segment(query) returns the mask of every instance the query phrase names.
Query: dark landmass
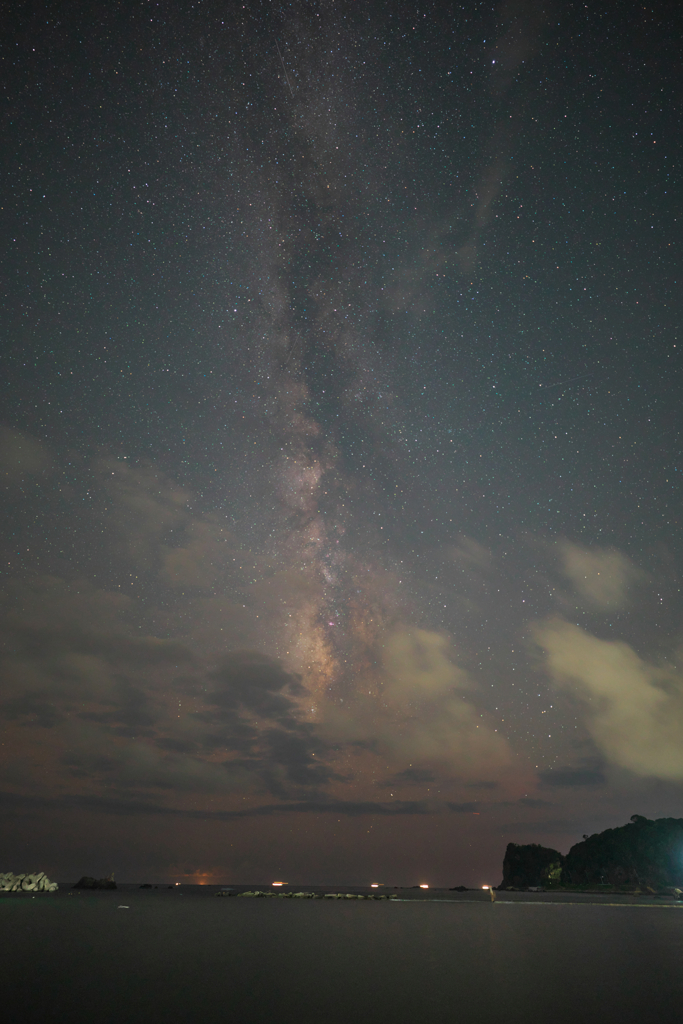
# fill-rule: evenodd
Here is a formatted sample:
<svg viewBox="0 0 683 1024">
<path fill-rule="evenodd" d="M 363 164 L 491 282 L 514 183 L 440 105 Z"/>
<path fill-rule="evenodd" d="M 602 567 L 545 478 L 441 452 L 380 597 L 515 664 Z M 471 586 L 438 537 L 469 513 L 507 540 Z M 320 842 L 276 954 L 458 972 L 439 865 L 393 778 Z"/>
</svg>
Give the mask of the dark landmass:
<svg viewBox="0 0 683 1024">
<path fill-rule="evenodd" d="M 83 876 L 74 884 L 72 888 L 92 889 L 104 889 L 113 890 L 118 889 L 112 875 L 104 879 L 98 879 L 88 876 Z"/>
<path fill-rule="evenodd" d="M 587 837 L 570 849 L 563 866 L 561 880 L 565 884 L 597 884 L 646 886 L 653 888 L 683 886 L 683 819 L 667 818 L 652 820 L 634 814 L 629 824 Z"/>
<path fill-rule="evenodd" d="M 503 864 L 503 881 L 500 888 L 522 888 L 544 886 L 552 882 L 559 882 L 565 859 L 563 855 L 554 849 L 544 847 L 538 844 L 519 845 L 514 843 L 508 843 Z"/>
<path fill-rule="evenodd" d="M 557 888 L 595 887 L 642 888 L 654 891 L 683 886 L 683 819 L 667 818 L 651 820 L 639 815 L 633 815 L 629 824 L 589 836 L 571 848 L 566 857 L 557 851 L 534 844 L 524 845 L 508 844 L 504 860 L 502 889 L 538 887 Z"/>
</svg>

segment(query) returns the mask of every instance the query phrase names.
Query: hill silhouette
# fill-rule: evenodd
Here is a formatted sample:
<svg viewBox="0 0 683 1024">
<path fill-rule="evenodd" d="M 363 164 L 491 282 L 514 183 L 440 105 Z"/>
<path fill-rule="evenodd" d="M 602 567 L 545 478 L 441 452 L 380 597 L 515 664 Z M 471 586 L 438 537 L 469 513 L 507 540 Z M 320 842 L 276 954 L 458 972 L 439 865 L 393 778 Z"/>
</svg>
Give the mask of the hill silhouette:
<svg viewBox="0 0 683 1024">
<path fill-rule="evenodd" d="M 587 886 L 609 885 L 618 887 L 645 886 L 655 889 L 666 887 L 683 887 L 683 819 L 665 818 L 652 820 L 640 815 L 633 815 L 628 824 L 585 837 L 583 841 L 574 845 L 565 857 L 558 851 L 535 844 L 520 845 L 508 843 L 504 860 L 502 888 L 523 888 L 548 885 Z"/>
</svg>

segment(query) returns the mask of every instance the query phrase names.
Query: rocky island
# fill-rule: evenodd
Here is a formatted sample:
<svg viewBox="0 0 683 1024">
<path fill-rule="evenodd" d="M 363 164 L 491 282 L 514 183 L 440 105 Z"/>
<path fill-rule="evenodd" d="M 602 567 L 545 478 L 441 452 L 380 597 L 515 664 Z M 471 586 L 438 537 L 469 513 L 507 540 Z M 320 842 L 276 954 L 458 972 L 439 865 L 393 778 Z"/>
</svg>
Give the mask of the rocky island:
<svg viewBox="0 0 683 1024">
<path fill-rule="evenodd" d="M 606 887 L 658 890 L 683 888 L 683 819 L 665 818 L 651 820 L 636 813 L 626 825 L 584 837 L 583 841 L 572 846 L 566 856 L 555 850 L 535 844 L 521 845 L 508 843 L 504 860 L 501 889 L 546 888 L 589 888 Z"/>
</svg>

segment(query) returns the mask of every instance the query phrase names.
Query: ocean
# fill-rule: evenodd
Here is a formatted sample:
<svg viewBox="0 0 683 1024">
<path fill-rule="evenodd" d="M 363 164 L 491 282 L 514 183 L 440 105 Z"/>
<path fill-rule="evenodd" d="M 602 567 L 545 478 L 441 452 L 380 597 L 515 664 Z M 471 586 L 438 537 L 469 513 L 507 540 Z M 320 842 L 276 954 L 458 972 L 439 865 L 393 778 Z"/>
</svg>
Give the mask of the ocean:
<svg viewBox="0 0 683 1024">
<path fill-rule="evenodd" d="M 4 894 L 0 899 L 0 946 L 3 951 L 3 1019 L 9 1022 L 58 1021 L 62 1024 L 253 1024 L 371 1024 L 598 1024 L 669 1024 L 683 1015 L 683 904 L 605 897 L 559 898 L 500 893 L 495 904 L 478 892 L 396 901 L 217 899 L 205 887 L 150 890 L 126 887 L 114 892 L 61 891 L 56 894 Z"/>
</svg>

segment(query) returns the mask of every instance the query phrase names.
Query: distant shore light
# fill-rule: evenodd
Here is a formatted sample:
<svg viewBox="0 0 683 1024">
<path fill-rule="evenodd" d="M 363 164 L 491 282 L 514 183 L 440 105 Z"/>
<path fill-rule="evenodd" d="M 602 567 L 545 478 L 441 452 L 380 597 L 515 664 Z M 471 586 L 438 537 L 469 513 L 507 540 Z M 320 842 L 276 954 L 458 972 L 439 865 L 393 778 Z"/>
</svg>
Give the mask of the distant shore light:
<svg viewBox="0 0 683 1024">
<path fill-rule="evenodd" d="M 371 887 L 379 887 L 379 884 L 377 883 L 371 883 Z"/>
<path fill-rule="evenodd" d="M 282 886 L 288 884 L 280 881 L 275 881 L 270 884 L 273 886 Z"/>
<path fill-rule="evenodd" d="M 482 889 L 486 890 L 490 889 L 490 886 L 488 885 L 484 885 L 483 884 Z"/>
<path fill-rule="evenodd" d="M 420 888 L 424 889 L 428 889 L 430 885 L 426 884 L 420 884 Z"/>
</svg>

